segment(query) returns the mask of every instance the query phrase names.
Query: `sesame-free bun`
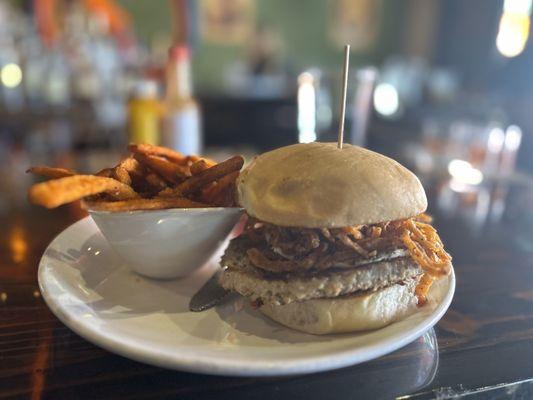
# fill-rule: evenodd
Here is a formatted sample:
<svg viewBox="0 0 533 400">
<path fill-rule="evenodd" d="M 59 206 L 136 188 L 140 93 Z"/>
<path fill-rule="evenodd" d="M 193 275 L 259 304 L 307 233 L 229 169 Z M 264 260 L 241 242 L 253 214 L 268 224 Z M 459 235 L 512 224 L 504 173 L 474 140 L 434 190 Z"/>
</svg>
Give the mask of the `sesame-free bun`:
<svg viewBox="0 0 533 400">
<path fill-rule="evenodd" d="M 414 279 L 402 285 L 396 284 L 377 291 L 344 297 L 316 299 L 290 303 L 282 306 L 270 305 L 264 305 L 260 307 L 260 311 L 278 323 L 299 331 L 312 334 L 324 334 L 352 332 L 378 329 L 404 318 L 416 311 L 417 307 L 417 299 L 413 292 L 418 279 Z"/>
<path fill-rule="evenodd" d="M 375 152 L 345 143 L 342 149 L 337 148 L 337 143 L 315 143 L 288 145 L 260 155 L 240 174 L 237 185 L 239 204 L 252 216 L 275 225 L 313 228 L 322 227 L 340 227 L 364 224 L 372 224 L 386 221 L 409 218 L 425 211 L 427 207 L 427 199 L 421 183 L 413 173 L 394 160 Z"/>
</svg>

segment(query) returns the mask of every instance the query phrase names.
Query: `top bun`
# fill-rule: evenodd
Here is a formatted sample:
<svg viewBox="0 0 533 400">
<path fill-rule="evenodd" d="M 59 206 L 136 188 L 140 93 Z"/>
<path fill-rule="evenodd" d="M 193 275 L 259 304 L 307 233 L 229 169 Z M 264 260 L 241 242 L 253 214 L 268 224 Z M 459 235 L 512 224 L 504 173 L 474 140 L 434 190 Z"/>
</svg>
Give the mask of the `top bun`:
<svg viewBox="0 0 533 400">
<path fill-rule="evenodd" d="M 248 214 L 260 220 L 280 226 L 316 228 L 323 227 L 342 227 L 363 224 L 372 224 L 412 217 L 425 211 L 427 207 L 427 199 L 423 188 L 417 177 L 410 171 L 397 162 L 381 154 L 345 143 L 342 149 L 338 149 L 336 143 L 314 143 L 289 145 L 260 155 L 240 174 L 237 183 L 238 196 L 240 205 L 245 208 Z"/>
</svg>

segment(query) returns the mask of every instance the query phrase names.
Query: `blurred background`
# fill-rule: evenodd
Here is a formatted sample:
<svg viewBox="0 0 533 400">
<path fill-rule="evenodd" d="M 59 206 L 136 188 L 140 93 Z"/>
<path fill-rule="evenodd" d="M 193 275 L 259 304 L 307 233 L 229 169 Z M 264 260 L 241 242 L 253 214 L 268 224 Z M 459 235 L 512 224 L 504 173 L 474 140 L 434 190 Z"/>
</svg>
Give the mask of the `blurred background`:
<svg viewBox="0 0 533 400">
<path fill-rule="evenodd" d="M 169 146 L 187 153 L 202 153 L 218 159 L 237 152 L 248 156 L 293 142 L 336 141 L 338 122 L 343 45 L 352 45 L 345 140 L 390 155 L 414 170 L 422 179 L 431 199 L 432 212 L 459 221 L 474 234 L 513 229 L 526 249 L 532 250 L 533 188 L 533 45 L 530 41 L 532 0 L 170 0 L 1 0 L 0 5 L 0 216 L 27 208 L 26 191 L 34 178 L 24 173 L 28 166 L 41 164 L 63 166 L 87 173 L 115 164 L 129 142 L 147 142 Z"/>
</svg>

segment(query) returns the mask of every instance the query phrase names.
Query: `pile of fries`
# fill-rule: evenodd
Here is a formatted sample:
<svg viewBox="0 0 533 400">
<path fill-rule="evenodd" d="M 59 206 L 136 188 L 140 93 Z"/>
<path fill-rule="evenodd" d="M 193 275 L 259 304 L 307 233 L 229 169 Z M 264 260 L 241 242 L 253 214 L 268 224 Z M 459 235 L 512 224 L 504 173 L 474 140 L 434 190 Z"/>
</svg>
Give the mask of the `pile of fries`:
<svg viewBox="0 0 533 400">
<path fill-rule="evenodd" d="M 84 207 L 91 210 L 112 211 L 125 211 L 172 208 L 235 207 L 235 181 L 244 162 L 242 156 L 234 156 L 218 164 L 211 160 L 197 156 L 187 156 L 167 148 L 145 144 L 130 144 L 129 148 L 131 155 L 112 168 L 106 168 L 93 175 L 83 175 L 67 169 L 42 166 L 31 167 L 28 171 L 51 180 L 35 184 L 29 189 L 29 198 L 33 203 L 49 208 L 54 208 L 64 204 L 82 199 Z"/>
</svg>

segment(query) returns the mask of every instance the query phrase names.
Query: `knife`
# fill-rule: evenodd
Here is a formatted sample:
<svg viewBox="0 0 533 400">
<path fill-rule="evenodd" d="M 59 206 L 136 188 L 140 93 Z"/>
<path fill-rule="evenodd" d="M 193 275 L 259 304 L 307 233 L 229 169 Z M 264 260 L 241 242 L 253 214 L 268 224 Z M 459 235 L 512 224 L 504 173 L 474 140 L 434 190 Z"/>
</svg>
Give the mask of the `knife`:
<svg viewBox="0 0 533 400">
<path fill-rule="evenodd" d="M 201 312 L 214 307 L 227 297 L 230 292 L 222 287 L 219 283 L 218 279 L 223 270 L 219 269 L 213 275 L 198 291 L 191 299 L 189 303 L 189 310 L 193 312 Z"/>
</svg>

